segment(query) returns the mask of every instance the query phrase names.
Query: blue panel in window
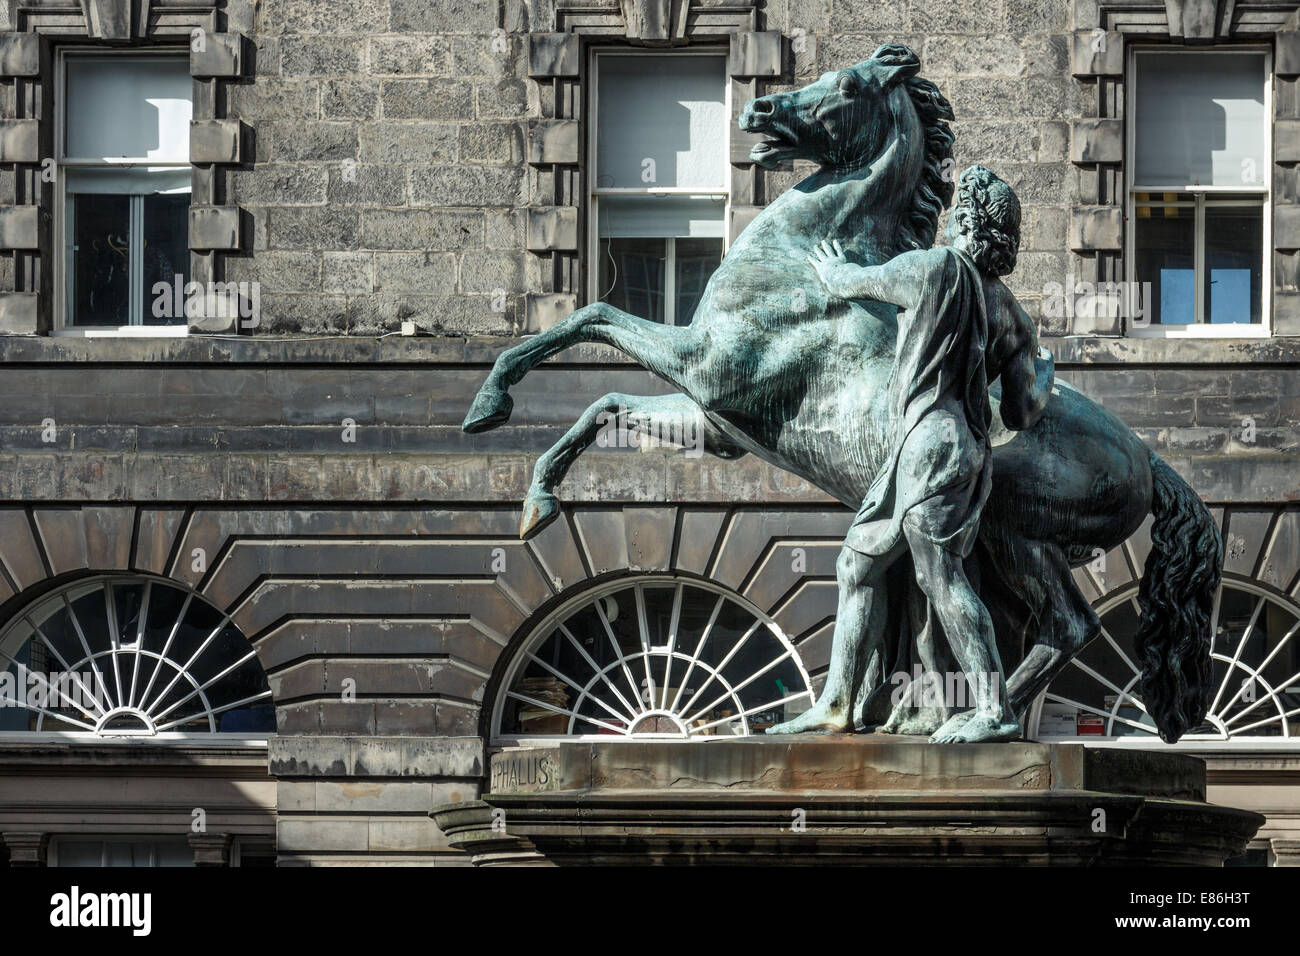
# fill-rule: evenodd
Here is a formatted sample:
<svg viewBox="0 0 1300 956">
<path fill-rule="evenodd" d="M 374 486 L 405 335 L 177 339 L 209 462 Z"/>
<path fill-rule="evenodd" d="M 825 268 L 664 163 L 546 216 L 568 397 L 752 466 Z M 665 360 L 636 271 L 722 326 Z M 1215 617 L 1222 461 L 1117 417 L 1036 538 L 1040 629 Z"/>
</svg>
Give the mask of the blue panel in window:
<svg viewBox="0 0 1300 956">
<path fill-rule="evenodd" d="M 1252 321 L 1251 269 L 1210 269 L 1210 322 L 1215 323 L 1248 323 Z"/>
<path fill-rule="evenodd" d="M 1160 320 L 1162 324 L 1191 324 L 1194 317 L 1194 272 L 1190 269 L 1160 269 Z"/>
</svg>

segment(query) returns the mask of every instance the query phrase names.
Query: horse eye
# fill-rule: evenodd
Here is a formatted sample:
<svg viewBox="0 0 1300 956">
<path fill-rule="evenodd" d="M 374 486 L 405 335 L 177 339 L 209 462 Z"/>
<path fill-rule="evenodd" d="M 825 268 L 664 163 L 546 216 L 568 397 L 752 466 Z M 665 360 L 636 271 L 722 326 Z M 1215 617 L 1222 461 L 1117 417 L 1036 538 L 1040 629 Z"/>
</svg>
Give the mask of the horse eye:
<svg viewBox="0 0 1300 956">
<path fill-rule="evenodd" d="M 841 93 L 847 95 L 853 95 L 857 90 L 857 84 L 855 78 L 850 74 L 841 74 L 838 80 L 838 86 Z"/>
</svg>

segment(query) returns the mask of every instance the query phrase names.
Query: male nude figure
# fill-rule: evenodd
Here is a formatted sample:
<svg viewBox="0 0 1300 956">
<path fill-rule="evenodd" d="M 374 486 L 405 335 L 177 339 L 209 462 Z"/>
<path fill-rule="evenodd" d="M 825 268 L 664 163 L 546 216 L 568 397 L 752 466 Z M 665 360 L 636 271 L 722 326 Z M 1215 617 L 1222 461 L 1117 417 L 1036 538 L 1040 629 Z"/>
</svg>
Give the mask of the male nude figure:
<svg viewBox="0 0 1300 956">
<path fill-rule="evenodd" d="M 1013 271 L 1019 242 L 1020 207 L 1012 189 L 984 167 L 974 166 L 964 172 L 958 183 L 958 203 L 947 224 L 951 246 L 906 252 L 877 267 L 849 264 L 838 244 L 823 244 L 810 258 L 829 292 L 838 297 L 874 299 L 899 307 L 897 360 L 890 386 L 892 437 L 890 456 L 871 488 L 846 539 L 837 568 L 842 596 L 826 686 L 813 709 L 768 731 L 848 730 L 853 691 L 872 655 L 882 651 L 885 610 L 884 573 L 906 550 L 911 552 L 917 580 L 928 599 L 974 695 L 973 709 L 950 717 L 930 738 L 936 743 L 1017 739 L 1022 731 L 1010 704 L 990 616 L 965 574 L 964 561 L 971 551 L 992 480 L 988 382 L 1002 378 L 1001 418 L 1008 429 L 1019 431 L 1034 425 L 1047 405 L 1054 374 L 1050 354 L 1038 348 L 1034 324 L 999 278 Z"/>
</svg>

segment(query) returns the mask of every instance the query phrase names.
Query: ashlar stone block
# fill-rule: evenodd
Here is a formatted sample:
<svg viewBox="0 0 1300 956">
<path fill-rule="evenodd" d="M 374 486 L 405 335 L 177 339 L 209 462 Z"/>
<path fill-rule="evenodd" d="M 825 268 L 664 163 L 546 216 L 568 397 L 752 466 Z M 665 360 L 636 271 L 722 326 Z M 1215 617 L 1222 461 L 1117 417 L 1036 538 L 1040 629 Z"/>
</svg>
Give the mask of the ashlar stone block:
<svg viewBox="0 0 1300 956">
<path fill-rule="evenodd" d="M 565 76 L 577 76 L 579 72 L 579 38 L 577 34 L 557 33 L 535 33 L 528 36 L 528 76 L 535 78 L 547 78 Z"/>
<path fill-rule="evenodd" d="M 545 121 L 537 123 L 530 128 L 528 143 L 528 162 L 532 165 L 570 165 L 577 164 L 579 159 L 578 121 L 570 119 Z"/>
<path fill-rule="evenodd" d="M 189 233 L 189 245 L 191 249 L 202 250 L 238 250 L 240 246 L 239 211 L 238 206 L 219 206 L 195 205 L 190 208 Z"/>
<path fill-rule="evenodd" d="M 241 162 L 241 123 L 236 119 L 192 121 L 190 131 L 190 162 L 197 164 L 235 164 Z"/>
<path fill-rule="evenodd" d="M 241 75 L 242 69 L 243 36 L 237 33 L 206 33 L 201 44 L 191 44 L 190 61 L 190 74 L 196 77 L 236 77 Z"/>
<path fill-rule="evenodd" d="M 527 210 L 527 224 L 526 229 L 528 250 L 536 252 L 563 251 L 577 250 L 578 245 L 578 216 L 576 207 L 562 206 L 546 206 L 544 207 L 532 207 Z"/>
</svg>

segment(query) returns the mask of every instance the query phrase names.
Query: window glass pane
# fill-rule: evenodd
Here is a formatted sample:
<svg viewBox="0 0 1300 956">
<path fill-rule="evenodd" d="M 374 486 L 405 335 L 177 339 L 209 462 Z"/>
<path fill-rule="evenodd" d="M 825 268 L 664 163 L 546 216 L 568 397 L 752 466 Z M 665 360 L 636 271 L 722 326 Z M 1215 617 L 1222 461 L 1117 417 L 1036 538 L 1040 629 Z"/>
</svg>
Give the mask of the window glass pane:
<svg viewBox="0 0 1300 956">
<path fill-rule="evenodd" d="M 45 672 L 51 669 L 42 660 L 33 660 L 44 647 L 28 641 L 16 650 L 5 650 L 5 657 L 0 657 L 0 693 L 4 698 L 4 705 L 0 707 L 0 732 L 25 731 L 32 729 L 36 721 L 36 714 L 14 704 L 24 698 L 28 682 L 27 671 Z M 35 649 L 38 654 L 32 654 Z"/>
<path fill-rule="evenodd" d="M 162 841 L 154 844 L 154 865 L 160 867 L 194 867 L 194 855 L 193 850 L 186 842 L 178 841 Z"/>
<path fill-rule="evenodd" d="M 1265 162 L 1264 54 L 1260 53 L 1214 53 L 1182 52 L 1138 55 L 1136 62 L 1135 185 L 1200 185 L 1231 186 L 1262 185 Z"/>
<path fill-rule="evenodd" d="M 103 863 L 103 857 L 104 845 L 102 841 L 66 841 L 60 840 L 57 847 L 57 867 L 100 867 Z"/>
<path fill-rule="evenodd" d="M 71 319 L 79 326 L 119 326 L 129 324 L 130 196 L 98 193 L 72 193 L 68 194 L 66 230 L 70 240 L 67 300 Z"/>
<path fill-rule="evenodd" d="M 149 841 L 145 840 L 60 840 L 57 845 L 57 867 L 148 867 L 152 866 L 193 867 L 193 850 L 182 840 Z"/>
<path fill-rule="evenodd" d="M 106 855 L 106 866 L 111 867 L 148 867 L 152 865 L 152 848 L 150 844 L 145 842 L 127 842 L 109 841 L 105 843 Z"/>
<path fill-rule="evenodd" d="M 145 158 L 171 162 L 188 162 L 189 126 L 192 114 L 192 82 L 186 58 L 73 57 L 67 62 L 65 155 L 77 158 Z"/>
<path fill-rule="evenodd" d="M 672 196 L 614 197 L 605 196 L 599 199 L 599 236 L 606 237 L 722 237 L 724 233 L 724 216 L 725 204 L 721 197 Z"/>
<path fill-rule="evenodd" d="M 1209 311 L 1208 320 L 1213 323 L 1256 323 L 1261 321 L 1261 304 L 1263 249 L 1263 207 L 1221 206 L 1208 202 L 1206 209 L 1205 267 L 1206 301 Z"/>
<path fill-rule="evenodd" d="M 1136 253 L 1135 278 L 1138 283 L 1151 283 L 1151 298 L 1147 304 L 1148 316 L 1152 324 L 1188 324 L 1194 322 L 1194 307 L 1195 209 L 1190 205 L 1147 206 L 1139 204 L 1135 210 L 1135 237 Z"/>
<path fill-rule="evenodd" d="M 154 283 L 163 281 L 171 285 L 179 273 L 182 290 L 189 274 L 188 226 L 191 174 L 189 169 L 134 167 L 109 169 L 66 169 L 67 206 L 65 228 L 68 246 L 67 303 L 70 326 L 119 326 L 139 323 L 160 324 L 184 321 L 183 317 L 154 319 L 152 307 Z M 142 315 L 130 316 L 130 273 L 133 255 L 143 272 Z M 131 249 L 134 216 L 140 219 L 139 249 Z"/>
<path fill-rule="evenodd" d="M 183 310 L 159 310 L 164 317 L 156 318 L 154 314 L 155 286 L 160 282 L 168 288 L 161 295 L 173 295 L 173 290 L 178 287 L 183 290 L 189 274 L 188 221 L 189 195 L 159 194 L 142 198 L 143 240 L 143 256 L 144 324 L 167 324 L 183 321 Z"/>
<path fill-rule="evenodd" d="M 694 314 L 709 279 L 720 264 L 723 252 L 721 239 L 677 239 L 676 244 L 676 308 L 675 323 L 679 325 L 689 324 Z"/>
<path fill-rule="evenodd" d="M 658 238 L 609 238 L 600 240 L 600 260 L 599 299 L 630 313 L 651 321 L 664 322 L 664 307 L 666 240 Z"/>
<path fill-rule="evenodd" d="M 602 56 L 598 58 L 599 81 L 597 117 L 597 188 L 638 188 L 688 186 L 720 189 L 724 187 L 726 131 L 729 127 L 724 100 L 726 81 L 722 56 Z"/>
</svg>

